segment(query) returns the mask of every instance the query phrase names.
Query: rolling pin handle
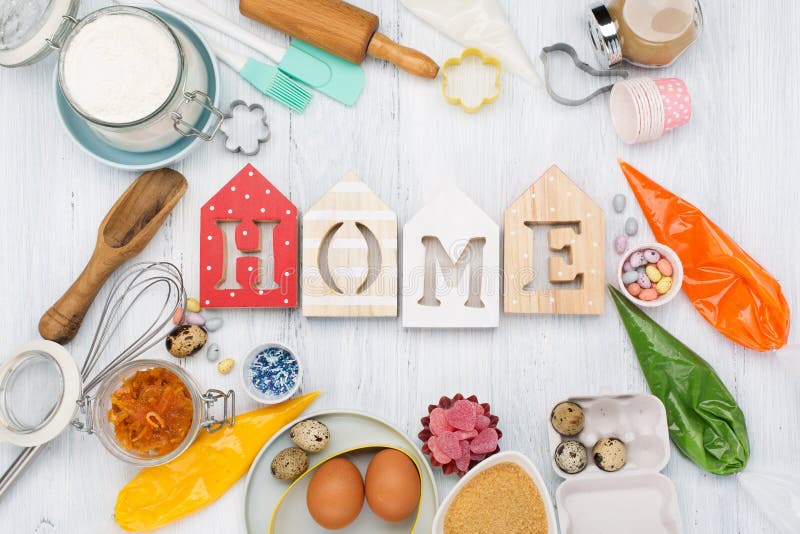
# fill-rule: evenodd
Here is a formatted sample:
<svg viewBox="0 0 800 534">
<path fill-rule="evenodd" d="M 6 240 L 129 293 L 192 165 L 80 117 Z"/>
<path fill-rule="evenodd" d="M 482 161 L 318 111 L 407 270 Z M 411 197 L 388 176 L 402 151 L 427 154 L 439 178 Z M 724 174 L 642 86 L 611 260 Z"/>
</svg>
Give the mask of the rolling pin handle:
<svg viewBox="0 0 800 534">
<path fill-rule="evenodd" d="M 421 77 L 433 79 L 437 76 L 439 69 L 438 64 L 428 56 L 414 49 L 402 46 L 394 42 L 385 35 L 377 31 L 373 36 L 369 44 L 367 52 L 370 56 L 388 61 L 394 64 L 403 70 L 410 73 Z"/>
</svg>

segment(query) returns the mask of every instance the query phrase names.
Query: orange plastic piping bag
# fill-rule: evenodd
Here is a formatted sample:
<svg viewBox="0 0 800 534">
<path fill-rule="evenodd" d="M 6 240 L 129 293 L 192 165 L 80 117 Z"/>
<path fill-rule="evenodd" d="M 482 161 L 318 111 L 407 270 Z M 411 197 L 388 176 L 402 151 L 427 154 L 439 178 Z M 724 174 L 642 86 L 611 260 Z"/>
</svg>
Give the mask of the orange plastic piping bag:
<svg viewBox="0 0 800 534">
<path fill-rule="evenodd" d="M 120 491 L 115 508 L 115 518 L 120 527 L 127 531 L 149 531 L 159 528 L 184 517 L 210 504 L 220 497 L 244 475 L 265 443 L 279 430 L 299 416 L 320 393 L 314 392 L 279 404 L 265 407 L 236 416 L 235 425 L 211 434 L 203 431 L 192 445 L 181 455 L 166 464 L 144 469 Z"/>
<path fill-rule="evenodd" d="M 659 185 L 626 162 L 620 160 L 619 164 L 657 240 L 673 249 L 680 258 L 684 269 L 683 290 L 698 311 L 708 322 L 729 339 L 745 347 L 762 352 L 781 348 L 787 343 L 790 318 L 790 309 L 778 282 L 732 239 L 697 208 Z"/>
</svg>

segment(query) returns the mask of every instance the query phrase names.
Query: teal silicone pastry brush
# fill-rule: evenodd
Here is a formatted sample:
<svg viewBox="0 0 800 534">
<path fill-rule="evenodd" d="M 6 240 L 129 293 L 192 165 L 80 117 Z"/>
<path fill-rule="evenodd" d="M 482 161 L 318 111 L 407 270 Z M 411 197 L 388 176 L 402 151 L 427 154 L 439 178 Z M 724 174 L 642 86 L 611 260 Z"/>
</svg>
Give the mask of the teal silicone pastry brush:
<svg viewBox="0 0 800 534">
<path fill-rule="evenodd" d="M 215 42 L 209 41 L 214 54 L 223 62 L 235 71 L 244 79 L 265 95 L 299 113 L 303 112 L 312 98 L 312 94 L 292 79 L 287 76 L 275 67 L 237 53 Z"/>
<path fill-rule="evenodd" d="M 273 44 L 244 29 L 197 0 L 155 0 L 160 4 L 174 12 L 194 21 L 225 34 L 267 57 L 277 64 L 279 70 L 293 79 L 346 105 L 353 105 L 363 90 L 365 77 L 361 66 L 347 61 L 297 39 L 293 40 L 288 48 Z"/>
</svg>

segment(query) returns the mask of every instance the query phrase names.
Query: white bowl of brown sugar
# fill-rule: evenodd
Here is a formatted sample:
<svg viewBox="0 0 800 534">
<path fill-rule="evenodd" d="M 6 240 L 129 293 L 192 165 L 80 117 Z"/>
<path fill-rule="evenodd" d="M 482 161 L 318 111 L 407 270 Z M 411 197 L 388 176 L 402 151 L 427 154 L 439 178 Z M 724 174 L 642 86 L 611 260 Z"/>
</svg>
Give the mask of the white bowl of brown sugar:
<svg viewBox="0 0 800 534">
<path fill-rule="evenodd" d="M 461 534 L 465 532 L 501 532 L 505 534 L 558 534 L 554 510 L 548 490 L 538 470 L 528 458 L 519 452 L 508 451 L 496 454 L 483 461 L 466 474 L 446 497 L 435 516 L 432 530 L 433 534 Z"/>
</svg>

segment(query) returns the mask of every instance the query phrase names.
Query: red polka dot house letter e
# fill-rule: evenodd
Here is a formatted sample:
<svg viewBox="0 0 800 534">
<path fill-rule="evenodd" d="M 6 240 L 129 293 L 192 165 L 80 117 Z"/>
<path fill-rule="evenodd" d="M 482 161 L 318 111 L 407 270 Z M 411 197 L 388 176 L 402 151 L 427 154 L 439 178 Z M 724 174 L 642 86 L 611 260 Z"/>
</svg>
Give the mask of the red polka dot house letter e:
<svg viewBox="0 0 800 534">
<path fill-rule="evenodd" d="M 297 307 L 298 248 L 298 215 L 296 207 L 273 185 L 249 163 L 213 196 L 201 209 L 200 242 L 200 299 L 204 308 Z"/>
</svg>

